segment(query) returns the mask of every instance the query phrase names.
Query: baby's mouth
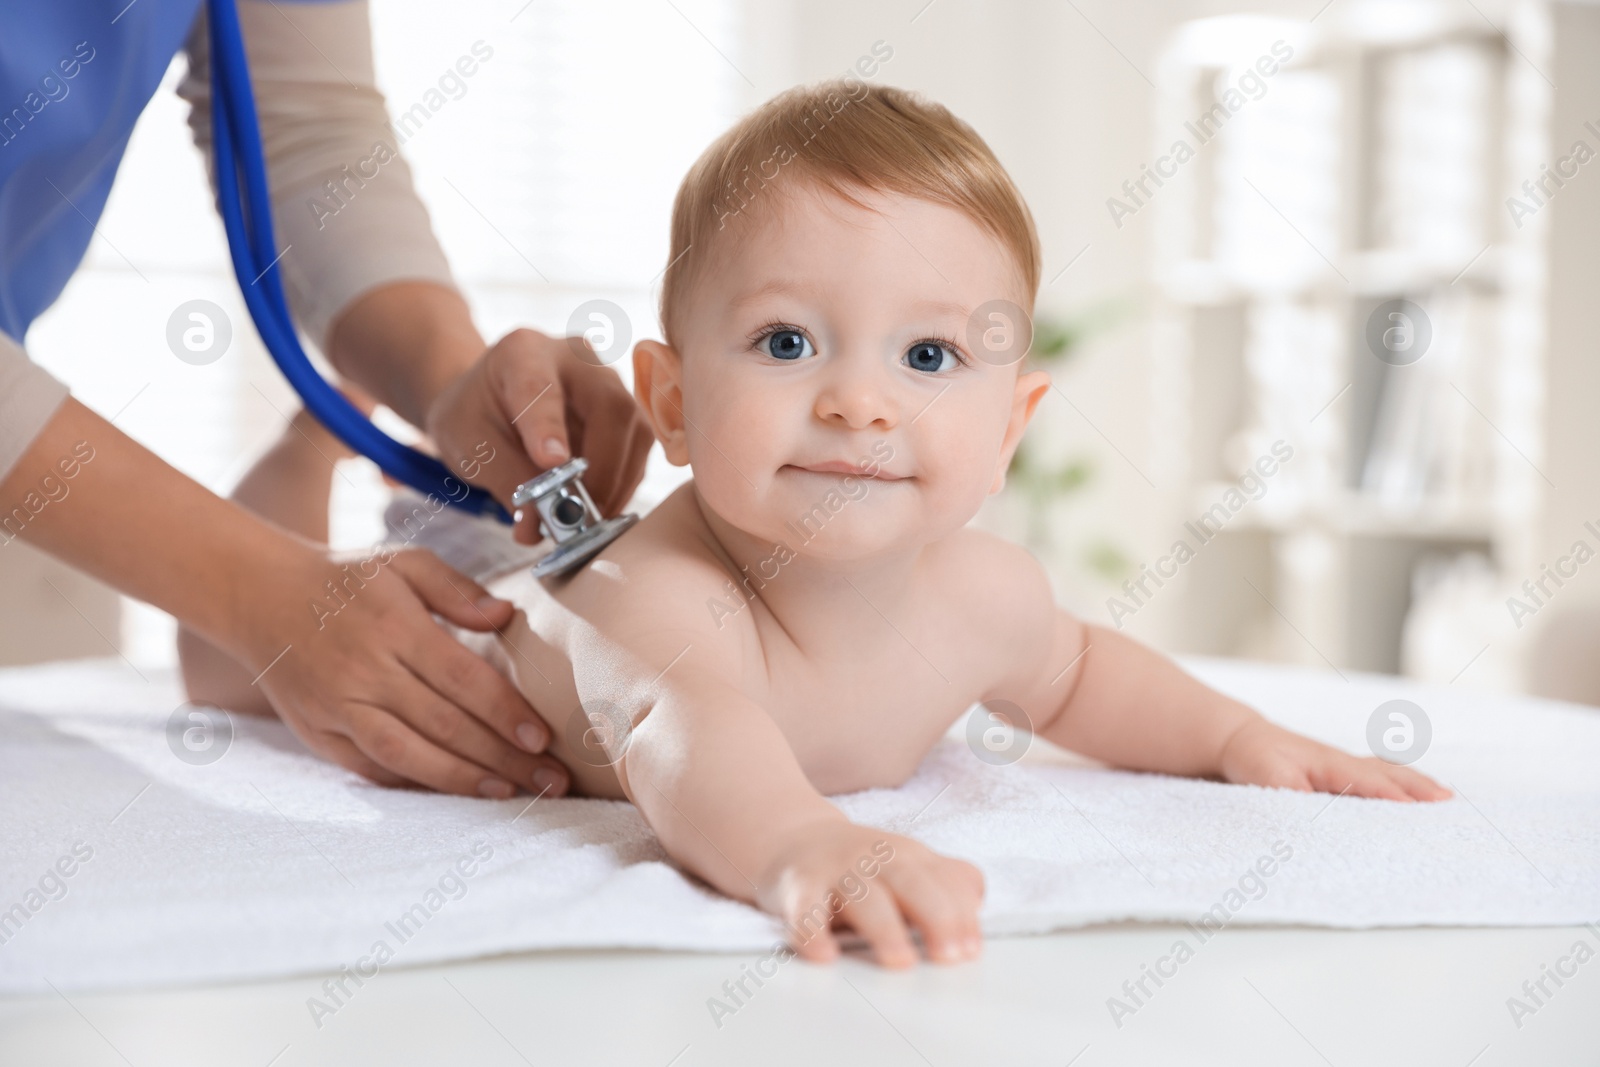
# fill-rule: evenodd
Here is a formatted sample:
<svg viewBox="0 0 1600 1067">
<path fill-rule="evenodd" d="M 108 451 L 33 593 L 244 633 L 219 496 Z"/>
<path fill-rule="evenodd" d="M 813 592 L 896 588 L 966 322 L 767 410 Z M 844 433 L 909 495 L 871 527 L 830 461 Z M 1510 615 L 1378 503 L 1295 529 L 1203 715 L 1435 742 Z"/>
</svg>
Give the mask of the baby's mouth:
<svg viewBox="0 0 1600 1067">
<path fill-rule="evenodd" d="M 875 473 L 870 474 L 855 465 L 841 462 L 830 462 L 811 465 L 786 465 L 780 470 L 833 477 L 852 476 L 864 479 L 885 482 L 893 482 L 909 480 L 911 476 L 896 474 L 880 469 Z"/>
</svg>

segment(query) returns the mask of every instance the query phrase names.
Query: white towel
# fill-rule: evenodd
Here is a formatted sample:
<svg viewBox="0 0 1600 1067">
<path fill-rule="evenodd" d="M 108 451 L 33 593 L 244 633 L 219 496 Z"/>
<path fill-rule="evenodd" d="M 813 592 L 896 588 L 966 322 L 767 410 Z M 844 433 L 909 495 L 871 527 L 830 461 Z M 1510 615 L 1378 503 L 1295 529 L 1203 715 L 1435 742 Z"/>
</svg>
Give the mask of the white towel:
<svg viewBox="0 0 1600 1067">
<path fill-rule="evenodd" d="M 673 866 L 635 810 L 625 802 L 573 799 L 486 801 L 379 788 L 308 754 L 279 722 L 235 716 L 232 745 L 211 765 L 183 763 L 168 745 L 167 721 L 182 699 L 172 676 L 140 678 L 118 660 L 0 670 L 0 990 L 15 992 L 199 982 L 307 973 L 307 997 L 320 996 L 321 975 L 559 946 L 767 951 L 782 932 L 773 918 L 714 893 Z M 988 880 L 982 923 L 990 935 L 1016 935 L 1120 919 L 1333 926 L 1574 924 L 1600 917 L 1600 716 L 1588 709 L 1522 698 L 1425 688 L 1399 681 L 1212 661 L 1188 661 L 1197 674 L 1291 726 L 1353 751 L 1363 751 L 1367 717 L 1381 701 L 1404 696 L 1427 710 L 1434 740 L 1418 767 L 1461 790 L 1452 802 L 1408 805 L 1135 774 L 1033 759 L 1002 768 L 981 762 L 956 738 L 944 741 L 905 786 L 833 798 L 852 819 L 906 834 L 979 865 Z"/>
</svg>

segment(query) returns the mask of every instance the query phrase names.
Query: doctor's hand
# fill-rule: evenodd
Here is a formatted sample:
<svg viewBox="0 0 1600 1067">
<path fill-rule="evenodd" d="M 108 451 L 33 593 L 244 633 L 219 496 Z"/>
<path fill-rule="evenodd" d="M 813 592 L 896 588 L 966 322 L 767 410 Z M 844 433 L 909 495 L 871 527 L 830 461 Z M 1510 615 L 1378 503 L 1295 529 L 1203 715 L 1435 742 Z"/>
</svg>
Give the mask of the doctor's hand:
<svg viewBox="0 0 1600 1067">
<path fill-rule="evenodd" d="M 582 481 L 604 517 L 618 515 L 640 483 L 654 437 L 638 406 L 614 369 L 601 364 L 584 338 L 553 338 L 528 328 L 508 333 L 438 394 L 428 411 L 424 428 L 447 464 L 509 506 L 516 486 L 578 454 L 589 462 Z M 540 538 L 537 513 L 529 507 L 516 526 L 515 536 L 521 543 L 535 544 Z"/>
<path fill-rule="evenodd" d="M 415 784 L 447 793 L 506 799 L 518 790 L 562 795 L 570 780 L 559 762 L 545 753 L 551 730 L 505 677 L 440 627 L 433 614 L 469 630 L 484 632 L 504 628 L 515 609 L 425 551 L 388 551 L 347 562 L 303 543 L 296 543 L 290 560 L 259 570 L 270 578 L 251 600 L 246 662 L 276 712 L 303 742 L 316 753 L 383 785 Z M 329 581 L 342 592 L 336 600 L 325 592 Z"/>
<path fill-rule="evenodd" d="M 89 408 L 68 396 L 0 484 L 0 501 L 18 501 L 43 484 L 63 489 L 28 522 L 20 536 L 51 555 L 170 613 L 244 669 L 242 684 L 259 693 L 312 750 L 378 782 L 413 783 L 455 794 L 509 796 L 514 786 L 537 794 L 545 788 L 542 771 L 556 775 L 552 795 L 565 790 L 566 771 L 547 751 L 551 730 L 508 680 L 444 629 L 434 616 L 474 631 L 504 629 L 515 610 L 426 552 L 389 552 L 349 561 L 212 493 L 158 458 Z"/>
</svg>

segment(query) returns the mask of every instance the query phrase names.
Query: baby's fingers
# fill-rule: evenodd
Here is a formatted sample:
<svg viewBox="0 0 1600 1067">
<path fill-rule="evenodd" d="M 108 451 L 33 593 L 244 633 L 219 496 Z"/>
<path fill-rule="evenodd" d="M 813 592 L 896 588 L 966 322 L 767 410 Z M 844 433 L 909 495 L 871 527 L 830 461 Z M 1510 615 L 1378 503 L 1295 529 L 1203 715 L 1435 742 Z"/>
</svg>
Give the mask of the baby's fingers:
<svg viewBox="0 0 1600 1067">
<path fill-rule="evenodd" d="M 805 892 L 792 892 L 783 907 L 782 916 L 787 926 L 790 946 L 800 958 L 815 963 L 830 962 L 838 956 L 840 951 L 837 941 L 831 931 L 833 911 L 829 906 L 829 893 L 818 895 Z"/>
<path fill-rule="evenodd" d="M 1318 787 L 1312 781 L 1305 770 L 1296 763 L 1285 759 L 1276 760 L 1257 774 L 1251 775 L 1243 780 L 1269 788 L 1289 789 L 1304 792 L 1311 792 Z M 1342 785 L 1331 791 L 1338 792 Z"/>
<path fill-rule="evenodd" d="M 1355 796 L 1409 802 L 1413 800 L 1412 796 L 1389 776 L 1394 766 L 1377 759 L 1358 759 L 1347 756 L 1341 756 L 1319 768 L 1313 776 L 1314 783 L 1320 791 L 1336 793 L 1348 793 Z"/>
<path fill-rule="evenodd" d="M 1393 779 L 1413 798 L 1423 801 L 1435 801 L 1447 799 L 1454 795 L 1452 791 L 1429 777 L 1406 766 L 1388 766 L 1385 772 Z"/>
<path fill-rule="evenodd" d="M 937 962 L 955 962 L 978 955 L 981 936 L 977 916 L 982 890 L 981 874 L 974 878 L 957 872 L 953 862 L 949 869 L 936 872 L 925 867 L 908 866 L 890 876 L 894 891 L 907 916 L 921 933 L 929 958 Z"/>
<path fill-rule="evenodd" d="M 885 967 L 898 969 L 912 966 L 918 961 L 918 955 L 900 911 L 901 905 L 888 893 L 874 889 L 861 898 L 846 905 L 842 914 L 855 932 L 868 942 L 880 964 Z"/>
</svg>

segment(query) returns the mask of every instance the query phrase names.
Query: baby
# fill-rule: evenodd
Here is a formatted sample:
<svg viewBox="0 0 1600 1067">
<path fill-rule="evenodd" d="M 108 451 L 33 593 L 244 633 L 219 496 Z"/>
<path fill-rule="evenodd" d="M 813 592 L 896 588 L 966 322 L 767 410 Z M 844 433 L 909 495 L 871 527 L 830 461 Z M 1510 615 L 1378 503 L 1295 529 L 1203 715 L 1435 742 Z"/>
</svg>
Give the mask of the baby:
<svg viewBox="0 0 1600 1067">
<path fill-rule="evenodd" d="M 632 800 L 677 862 L 723 892 L 785 919 L 796 952 L 815 961 L 837 955 L 833 924 L 851 927 L 886 967 L 915 962 L 914 929 L 932 960 L 956 961 L 979 953 L 983 879 L 976 868 L 905 837 L 849 822 L 825 795 L 902 784 L 954 721 L 977 702 L 1006 702 L 1038 736 L 1116 767 L 1398 800 L 1438 800 L 1449 793 L 1419 772 L 1349 755 L 1279 728 L 1121 634 L 1074 618 L 1054 605 L 1045 571 L 1024 549 L 966 526 L 988 495 L 1000 491 L 1013 452 L 1050 382 L 1041 370 L 1022 371 L 1041 262 L 1030 211 L 983 140 L 945 109 L 898 90 L 839 81 L 790 91 L 762 106 L 714 143 L 688 173 L 676 199 L 660 308 L 665 342 L 641 341 L 634 350 L 635 394 L 673 465 L 690 465 L 694 476 L 574 576 L 537 583 L 521 570 L 490 587 L 523 609 L 490 653 L 556 731 L 553 750 L 573 772 L 573 793 Z"/>
</svg>

